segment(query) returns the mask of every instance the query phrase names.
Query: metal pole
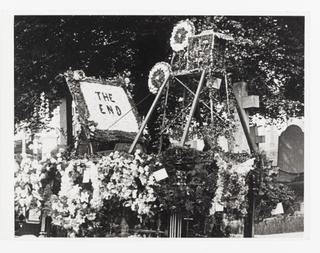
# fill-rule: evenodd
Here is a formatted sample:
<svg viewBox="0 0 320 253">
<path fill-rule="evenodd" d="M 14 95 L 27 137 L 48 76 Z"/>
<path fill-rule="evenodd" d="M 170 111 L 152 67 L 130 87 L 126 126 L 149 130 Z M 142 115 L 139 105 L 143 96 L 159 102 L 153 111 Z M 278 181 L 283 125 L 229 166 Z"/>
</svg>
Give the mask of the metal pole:
<svg viewBox="0 0 320 253">
<path fill-rule="evenodd" d="M 248 190 L 248 211 L 247 215 L 244 220 L 244 237 L 250 237 L 250 238 L 254 236 L 254 223 L 255 201 L 255 197 L 253 187 L 254 181 L 253 174 L 249 175 Z M 256 154 L 258 150 L 258 148 L 256 144 L 253 140 L 250 134 L 248 123 L 247 124 L 246 118 L 247 116 L 245 111 L 242 107 L 241 100 L 240 102 L 241 97 L 241 93 L 240 95 L 236 90 L 236 86 L 239 83 L 235 83 L 233 86 L 233 90 L 235 95 L 237 107 L 237 111 L 240 119 L 241 124 L 245 134 L 251 153 Z M 241 83 L 243 89 L 244 86 L 245 88 L 245 83 Z"/>
<path fill-rule="evenodd" d="M 214 120 L 213 115 L 213 100 L 212 95 L 213 97 L 213 92 L 211 91 L 209 92 L 210 102 L 210 107 L 211 121 L 211 125 L 212 125 Z"/>
<path fill-rule="evenodd" d="M 42 210 L 41 221 L 41 227 L 39 235 L 39 237 L 47 237 L 46 228 L 46 220 L 47 214 L 46 210 Z"/>
<path fill-rule="evenodd" d="M 73 129 L 72 120 L 72 97 L 70 93 L 71 92 L 67 92 L 66 99 L 66 124 L 67 130 L 66 128 L 67 140 L 67 146 L 69 147 L 73 147 L 73 132 L 72 127 Z"/>
<path fill-rule="evenodd" d="M 245 111 L 242 107 L 240 99 L 240 96 L 235 92 L 235 88 L 233 86 L 237 107 L 236 105 L 237 110 L 240 120 L 241 124 L 245 134 L 247 142 L 249 146 L 251 153 L 256 153 L 258 150 L 258 148 L 256 144 L 252 139 L 250 133 L 249 127 L 247 124 L 246 119 L 246 115 Z"/>
<path fill-rule="evenodd" d="M 173 237 L 172 229 L 173 229 L 172 221 L 173 217 L 171 213 L 170 215 L 169 228 L 170 233 L 169 231 L 169 237 Z"/>
<path fill-rule="evenodd" d="M 130 155 L 133 151 L 143 131 L 151 116 L 159 99 L 160 99 L 161 93 L 163 92 L 164 88 L 168 82 L 170 76 L 168 76 L 163 83 L 161 87 L 160 87 L 155 99 L 148 112 L 146 117 L 141 126 L 138 133 L 135 138 L 129 150 Z"/>
<path fill-rule="evenodd" d="M 174 236 L 176 239 L 177 235 L 177 215 L 175 212 L 174 217 L 174 224 L 173 222 L 174 226 Z"/>
<path fill-rule="evenodd" d="M 186 233 L 186 237 L 189 237 L 189 220 L 187 220 Z"/>
<path fill-rule="evenodd" d="M 162 132 L 165 125 L 166 115 L 166 109 L 168 100 L 169 92 L 169 83 L 166 90 L 166 95 L 165 100 L 164 109 L 162 122 L 160 135 L 159 146 L 159 151 L 158 153 L 160 154 L 162 149 L 163 141 L 163 137 Z"/>
<path fill-rule="evenodd" d="M 200 94 L 200 92 L 202 88 L 204 82 L 205 74 L 205 70 L 203 70 L 201 76 L 197 89 L 193 102 L 192 106 L 190 111 L 188 120 L 184 130 L 183 136 L 181 140 L 181 146 L 184 146 L 185 143 L 187 138 L 188 133 L 192 118 L 193 117 Z"/>
<path fill-rule="evenodd" d="M 253 175 L 249 175 L 248 190 L 248 212 L 246 217 L 245 218 L 244 223 L 245 221 L 244 228 L 244 237 L 247 238 L 252 238 L 254 235 L 254 221 L 255 203 L 255 196 L 253 188 L 254 180 Z"/>
<path fill-rule="evenodd" d="M 22 152 L 20 152 L 24 155 L 26 155 L 26 133 L 24 128 L 23 127 L 22 134 Z"/>
</svg>

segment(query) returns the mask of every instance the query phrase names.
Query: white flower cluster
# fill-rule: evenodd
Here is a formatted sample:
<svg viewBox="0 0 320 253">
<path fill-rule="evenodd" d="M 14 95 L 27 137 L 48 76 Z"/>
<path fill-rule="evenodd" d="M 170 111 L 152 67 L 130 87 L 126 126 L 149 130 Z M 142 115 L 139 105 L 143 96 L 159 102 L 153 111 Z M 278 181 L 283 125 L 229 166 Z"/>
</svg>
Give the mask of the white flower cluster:
<svg viewBox="0 0 320 253">
<path fill-rule="evenodd" d="M 122 156 L 116 151 L 108 156 L 101 159 L 98 165 L 100 175 L 100 179 L 111 178 L 103 185 L 101 194 L 103 199 L 107 200 L 115 197 L 122 201 L 126 207 L 130 207 L 133 211 L 137 212 L 139 218 L 143 215 L 152 215 L 151 209 L 152 205 L 156 198 L 152 187 L 156 184 L 155 180 L 152 175 L 148 165 L 143 165 L 146 160 L 142 158 L 139 152 L 136 152 L 134 156 L 130 156 L 126 157 Z M 139 189 L 137 181 L 140 181 L 143 190 Z"/>
<path fill-rule="evenodd" d="M 44 176 L 41 171 L 42 167 L 38 160 L 29 158 L 26 155 L 22 160 L 20 164 L 16 166 L 14 181 L 15 191 L 14 190 L 15 204 L 15 208 L 18 213 L 24 213 L 31 208 L 35 208 L 40 209 L 41 207 L 41 201 L 42 199 L 39 193 L 39 189 L 41 188 L 41 180 Z"/>
<path fill-rule="evenodd" d="M 69 161 L 64 160 L 58 152 L 56 159 L 52 157 L 41 163 L 38 160 L 25 157 L 19 165 L 17 163 L 15 174 L 15 206 L 17 211 L 25 211 L 31 208 L 41 208 L 44 200 L 38 191 L 44 187 L 41 183 L 41 180 L 46 178 L 46 169 L 49 171 L 54 163 L 58 171 L 61 175 L 61 186 L 58 195 L 52 194 L 49 200 L 45 205 L 50 207 L 49 214 L 51 216 L 53 224 L 63 227 L 73 234 L 78 233 L 81 225 L 88 221 L 92 221 L 96 219 L 96 215 L 101 209 L 105 200 L 117 199 L 123 206 L 128 208 L 137 213 L 138 218 L 142 219 L 144 215 L 152 216 L 152 208 L 156 199 L 153 187 L 158 186 L 152 173 L 162 168 L 162 163 L 152 161 L 153 157 L 148 155 L 142 154 L 138 151 L 133 155 L 121 154 L 116 151 L 107 156 L 103 156 L 95 164 L 87 159 L 76 159 Z M 64 168 L 62 168 L 62 164 L 68 165 Z"/>
<path fill-rule="evenodd" d="M 189 37 L 194 35 L 195 33 L 195 29 L 194 25 L 191 21 L 187 19 L 188 20 L 183 20 L 178 22 L 174 27 L 171 36 L 170 40 L 170 44 L 173 50 L 173 51 L 177 52 L 182 50 L 187 47 L 188 43 L 188 39 Z"/>
<path fill-rule="evenodd" d="M 254 166 L 253 168 L 255 158 L 252 158 L 240 164 L 236 164 L 231 167 L 230 172 L 234 172 L 241 175 L 242 176 L 246 176 L 249 171 L 254 169 Z"/>
<path fill-rule="evenodd" d="M 74 101 L 72 101 L 72 123 L 73 135 L 75 138 L 75 148 L 77 148 L 79 144 L 80 140 L 81 128 L 81 124 L 79 112 Z"/>
<path fill-rule="evenodd" d="M 78 234 L 80 226 L 88 220 L 94 220 L 98 211 L 102 208 L 104 200 L 109 200 L 116 197 L 124 206 L 129 208 L 137 213 L 138 218 L 142 219 L 142 215 L 152 215 L 151 207 L 156 199 L 153 188 L 156 183 L 151 173 L 148 163 L 151 157 L 142 157 L 140 153 L 136 152 L 134 156 L 130 155 L 123 155 L 116 151 L 99 159 L 96 165 L 92 162 L 86 159 L 76 160 L 71 160 L 65 170 L 61 172 L 61 188 L 58 196 L 53 195 L 51 199 L 51 215 L 53 220 L 53 224 L 61 226 L 70 231 Z M 87 183 L 91 181 L 92 191 L 82 187 L 83 183 Z M 159 163 L 155 166 L 162 167 Z M 82 182 L 78 183 L 81 178 Z M 139 181 L 140 185 L 136 182 Z"/>
<path fill-rule="evenodd" d="M 35 117 L 39 117 L 40 122 L 45 125 L 49 123 L 50 119 L 49 106 L 49 99 L 47 98 L 46 97 L 44 92 L 43 91 L 40 95 L 40 101 L 39 105 L 35 106 L 34 109 L 33 116 Z"/>
<path fill-rule="evenodd" d="M 97 168 L 94 163 L 85 159 L 81 160 L 75 160 L 71 161 L 65 170 L 60 173 L 62 174 L 61 181 L 61 188 L 58 196 L 53 195 L 51 199 L 51 209 L 52 223 L 63 227 L 68 230 L 72 230 L 77 233 L 81 224 L 85 223 L 86 219 L 91 220 L 95 219 L 95 210 L 100 207 L 101 204 L 99 191 L 100 183 L 98 179 L 98 173 Z M 91 191 L 84 189 L 78 184 L 74 182 L 74 173 L 79 173 L 76 175 L 83 175 L 83 182 L 86 179 L 91 181 L 91 183 L 93 190 Z"/>
<path fill-rule="evenodd" d="M 218 172 L 217 187 L 214 199 L 212 201 L 212 206 L 210 210 L 210 215 L 214 214 L 219 206 L 228 207 L 232 209 L 238 209 L 244 216 L 247 212 L 244 206 L 246 196 L 248 191 L 248 187 L 245 179 L 248 172 L 253 169 L 254 162 L 254 158 L 248 160 L 242 163 L 238 164 L 232 164 L 232 166 L 224 161 L 217 153 L 215 157 L 216 162 L 219 169 Z M 231 182 L 235 182 L 238 190 L 236 196 L 229 189 L 230 185 L 224 185 L 227 184 L 233 183 Z M 226 182 L 226 175 L 228 175 L 229 180 Z M 223 198 L 229 201 L 222 201 Z"/>
<path fill-rule="evenodd" d="M 227 163 L 217 154 L 216 153 L 215 158 L 216 162 L 219 169 L 218 171 L 217 188 L 215 194 L 215 196 L 212 201 L 212 205 L 209 211 L 210 215 L 212 215 L 217 211 L 220 209 L 218 207 L 222 206 L 223 208 L 224 204 L 221 200 L 224 189 L 224 173 L 227 169 Z"/>
</svg>

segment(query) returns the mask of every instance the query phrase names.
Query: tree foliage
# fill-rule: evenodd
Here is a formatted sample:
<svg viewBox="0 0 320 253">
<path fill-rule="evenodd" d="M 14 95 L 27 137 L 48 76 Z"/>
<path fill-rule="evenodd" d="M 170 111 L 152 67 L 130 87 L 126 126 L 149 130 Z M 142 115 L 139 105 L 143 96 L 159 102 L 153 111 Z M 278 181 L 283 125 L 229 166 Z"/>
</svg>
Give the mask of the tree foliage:
<svg viewBox="0 0 320 253">
<path fill-rule="evenodd" d="M 131 71 L 131 81 L 136 84 L 134 91 L 136 103 L 148 95 L 147 84 L 148 72 L 156 62 L 168 59 L 172 53 L 169 43 L 172 28 L 177 21 L 186 18 L 182 16 L 15 16 L 15 23 L 15 123 L 25 120 L 38 122 L 35 108 L 40 107 L 40 95 L 43 91 L 49 101 L 50 112 L 57 105 L 64 92 L 64 88 L 58 75 L 69 69 L 82 69 L 89 76 L 97 76 L 106 77 L 115 76 L 125 71 Z M 229 44 L 226 51 L 227 67 L 227 72 L 231 74 L 230 79 L 233 82 L 241 80 L 248 81 L 250 92 L 261 96 L 262 106 L 259 110 L 262 114 L 272 118 L 279 118 L 283 112 L 293 115 L 303 115 L 304 87 L 304 17 L 232 16 L 189 16 L 195 24 L 198 32 L 205 29 L 211 29 L 232 35 L 236 41 Z M 137 107 L 142 115 L 146 113 L 152 101 L 151 96 Z"/>
<path fill-rule="evenodd" d="M 289 116 L 299 116 L 303 115 L 304 92 L 304 17 L 243 16 L 239 17 L 214 17 L 206 21 L 210 24 L 216 24 L 214 28 L 223 33 L 230 33 L 235 39 L 234 43 L 228 43 L 226 55 L 227 61 L 227 72 L 231 74 L 231 82 L 244 81 L 248 82 L 249 93 L 259 95 L 262 102 L 259 112 L 263 115 L 272 118 L 278 118 L 285 114 Z M 204 24 L 202 29 L 209 25 Z"/>
</svg>

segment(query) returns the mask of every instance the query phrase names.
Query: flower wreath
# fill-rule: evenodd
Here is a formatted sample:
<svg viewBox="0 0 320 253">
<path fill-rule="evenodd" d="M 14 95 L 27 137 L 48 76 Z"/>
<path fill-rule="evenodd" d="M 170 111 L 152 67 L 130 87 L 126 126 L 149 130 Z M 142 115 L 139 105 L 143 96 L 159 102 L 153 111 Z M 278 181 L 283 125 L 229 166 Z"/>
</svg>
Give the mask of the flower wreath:
<svg viewBox="0 0 320 253">
<path fill-rule="evenodd" d="M 109 200 L 113 198 L 117 198 L 122 202 L 123 206 L 128 208 L 137 213 L 137 217 L 141 219 L 145 215 L 149 216 L 153 215 L 152 208 L 156 199 L 155 193 L 153 188 L 157 183 L 154 178 L 152 172 L 162 168 L 161 163 L 154 163 L 152 156 L 142 154 L 137 151 L 134 155 L 128 155 L 126 156 L 116 151 L 102 158 L 97 165 L 98 167 L 100 178 L 102 179 L 100 192 L 102 199 Z"/>
<path fill-rule="evenodd" d="M 170 40 L 170 44 L 173 50 L 173 51 L 177 52 L 183 50 L 188 44 L 188 39 L 189 37 L 194 35 L 195 33 L 195 29 L 194 25 L 191 21 L 187 19 L 179 22 L 174 26 Z"/>
<path fill-rule="evenodd" d="M 164 62 L 159 62 L 154 65 L 149 74 L 148 85 L 149 89 L 151 93 L 155 94 L 159 91 L 158 90 L 163 83 L 169 76 L 171 72 L 171 67 L 168 63 Z"/>
<path fill-rule="evenodd" d="M 58 196 L 52 194 L 51 203 L 51 211 L 52 223 L 63 227 L 68 230 L 76 233 L 79 231 L 80 225 L 86 222 L 86 220 L 94 220 L 95 216 L 96 210 L 100 208 L 101 203 L 99 194 L 100 182 L 98 179 L 98 171 L 94 163 L 85 159 L 79 160 L 71 160 L 68 166 L 62 173 L 61 184 L 61 189 Z"/>
</svg>

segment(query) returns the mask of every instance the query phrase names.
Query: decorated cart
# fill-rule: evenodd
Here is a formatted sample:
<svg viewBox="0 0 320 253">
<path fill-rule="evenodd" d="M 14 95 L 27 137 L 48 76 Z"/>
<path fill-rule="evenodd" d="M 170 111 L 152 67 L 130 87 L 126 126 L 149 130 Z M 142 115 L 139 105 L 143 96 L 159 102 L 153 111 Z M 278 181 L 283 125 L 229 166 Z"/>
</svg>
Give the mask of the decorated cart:
<svg viewBox="0 0 320 253">
<path fill-rule="evenodd" d="M 128 89 L 128 82 L 124 77 L 105 80 L 85 76 L 84 71 L 69 71 L 65 73 L 65 79 L 76 108 L 74 119 L 79 125 L 73 152 L 56 151 L 49 159 L 40 161 L 35 157 L 23 157 L 16 169 L 15 176 L 15 205 L 17 217 L 25 218 L 39 224 L 39 234 L 43 236 L 96 237 L 134 236 L 139 237 L 226 237 L 237 233 L 252 237 L 255 206 L 258 202 L 261 214 L 269 212 L 281 201 L 285 206 L 290 204 L 291 199 L 285 193 L 289 191 L 282 186 L 272 184 L 277 172 L 258 151 L 258 138 L 250 132 L 248 121 L 248 109 L 259 107 L 259 97 L 248 95 L 244 81 L 231 85 L 225 65 L 224 52 L 226 43 L 233 43 L 230 36 L 209 30 L 198 33 L 190 19 L 175 24 L 170 41 L 173 52 L 170 63 L 164 62 L 156 63 L 149 73 L 148 86 L 155 98 L 145 118 L 141 121 Z M 251 153 L 233 153 L 232 147 L 232 132 L 235 127 L 235 115 L 237 113 Z M 155 109 L 158 113 L 157 152 L 147 155 L 145 145 L 148 138 L 145 129 Z M 221 138 L 225 140 L 228 145 L 221 145 Z M 275 198 L 270 197 L 276 191 Z"/>
</svg>

